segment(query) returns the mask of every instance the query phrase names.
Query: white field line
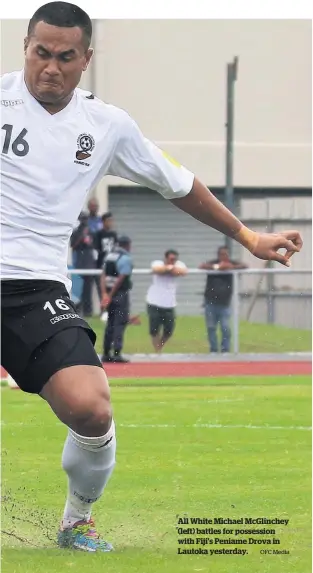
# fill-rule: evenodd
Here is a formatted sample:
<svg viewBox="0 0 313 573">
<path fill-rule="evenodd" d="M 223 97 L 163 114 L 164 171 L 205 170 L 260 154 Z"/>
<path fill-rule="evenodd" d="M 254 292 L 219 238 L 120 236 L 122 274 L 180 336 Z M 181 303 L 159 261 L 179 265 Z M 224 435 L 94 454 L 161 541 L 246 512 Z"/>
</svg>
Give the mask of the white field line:
<svg viewBox="0 0 313 573">
<path fill-rule="evenodd" d="M 235 429 L 258 430 L 287 430 L 291 431 L 296 430 L 307 431 L 311 431 L 313 427 L 307 426 L 278 426 L 266 425 L 262 426 L 260 425 L 240 424 L 234 425 L 211 423 L 179 424 L 129 424 L 117 423 L 115 426 L 128 429 L 145 429 L 149 428 L 154 429 L 176 429 L 183 428 L 222 429 Z M 6 427 L 48 427 L 63 426 L 62 422 L 56 422 L 55 424 L 14 422 L 7 422 L 1 421 L 1 426 Z"/>
<path fill-rule="evenodd" d="M 189 425 L 165 424 L 118 424 L 118 426 L 125 428 L 190 428 L 196 428 L 219 429 L 245 429 L 268 430 L 302 430 L 309 431 L 313 428 L 304 426 L 272 426 L 268 425 L 264 426 L 250 425 L 231 425 L 215 424 L 207 423 L 205 424 L 197 423 Z"/>
</svg>

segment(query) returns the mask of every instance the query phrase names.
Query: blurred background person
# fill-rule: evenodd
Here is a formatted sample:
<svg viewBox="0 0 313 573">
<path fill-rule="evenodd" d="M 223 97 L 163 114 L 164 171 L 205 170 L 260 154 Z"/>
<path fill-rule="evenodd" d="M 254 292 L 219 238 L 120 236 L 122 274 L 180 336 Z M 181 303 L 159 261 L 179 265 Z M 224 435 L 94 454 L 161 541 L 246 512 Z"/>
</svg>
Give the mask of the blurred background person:
<svg viewBox="0 0 313 573">
<path fill-rule="evenodd" d="M 107 212 L 101 216 L 102 228 L 96 232 L 95 237 L 95 247 L 97 251 L 97 267 L 102 268 L 106 257 L 112 250 L 117 243 L 117 234 L 114 228 L 114 221 L 113 216 L 111 212 Z"/>
<path fill-rule="evenodd" d="M 147 310 L 149 322 L 149 331 L 152 341 L 153 346 L 156 352 L 161 352 L 165 344 L 173 334 L 175 326 L 175 308 L 177 304 L 176 298 L 177 284 L 177 278 L 186 275 L 187 271 L 187 267 L 183 262 L 178 260 L 179 253 L 175 250 L 169 250 L 165 252 L 164 260 L 156 260 L 152 262 L 151 267 L 153 275 L 152 282 L 148 290 L 146 299 L 147 303 Z"/>
<path fill-rule="evenodd" d="M 131 278 L 133 269 L 133 261 L 130 253 L 131 247 L 131 240 L 128 236 L 123 236 L 118 239 L 118 244 L 107 256 L 104 262 L 103 269 L 103 274 L 101 278 L 101 306 L 103 310 L 107 310 L 108 316 L 106 326 L 104 333 L 102 362 L 129 362 L 121 353 L 123 348 L 124 334 L 130 318 L 130 306 L 129 293 L 132 287 L 132 282 Z M 113 349 L 113 356 L 111 353 Z"/>
<path fill-rule="evenodd" d="M 99 211 L 99 204 L 97 199 L 95 198 L 91 198 L 88 202 L 88 226 L 90 231 L 93 236 L 100 230 L 102 229 L 102 224 L 101 215 L 100 217 L 98 213 Z"/>
<path fill-rule="evenodd" d="M 99 204 L 98 200 L 93 196 L 88 202 L 88 224 L 89 230 L 93 238 L 93 243 L 94 247 L 93 254 L 95 262 L 95 269 L 98 265 L 98 257 L 97 238 L 97 234 L 103 227 L 102 219 L 99 214 Z M 93 284 L 95 284 L 98 296 L 100 302 L 101 300 L 100 275 L 93 275 L 91 278 L 91 306 L 92 304 L 92 298 Z M 93 309 L 91 314 L 94 314 Z"/>
<path fill-rule="evenodd" d="M 74 267 L 78 269 L 89 270 L 96 268 L 94 253 L 94 249 L 93 236 L 89 230 L 88 221 L 88 213 L 82 212 L 79 217 L 79 224 L 72 234 L 70 243 L 73 250 L 73 257 Z M 92 275 L 81 275 L 83 282 L 81 296 L 81 308 L 83 316 L 88 317 L 92 316 L 92 285 L 94 279 Z"/>
<path fill-rule="evenodd" d="M 233 275 L 224 271 L 248 268 L 245 264 L 230 259 L 227 247 L 221 246 L 218 250 L 216 259 L 206 262 L 200 264 L 198 268 L 206 270 L 217 270 L 216 274 L 208 274 L 207 276 L 204 297 L 205 319 L 208 337 L 211 353 L 217 353 L 219 349 L 217 331 L 218 324 L 220 325 L 221 333 L 221 342 L 220 349 L 222 353 L 230 352 L 231 330 L 229 325 L 231 314 L 231 301 L 233 289 Z"/>
</svg>

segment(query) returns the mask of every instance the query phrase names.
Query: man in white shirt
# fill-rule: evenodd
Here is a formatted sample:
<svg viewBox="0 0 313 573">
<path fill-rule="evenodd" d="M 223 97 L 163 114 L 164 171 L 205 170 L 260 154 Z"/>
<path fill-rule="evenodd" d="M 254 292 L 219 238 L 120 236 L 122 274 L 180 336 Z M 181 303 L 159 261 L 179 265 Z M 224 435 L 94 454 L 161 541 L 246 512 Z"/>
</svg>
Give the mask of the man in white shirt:
<svg viewBox="0 0 313 573">
<path fill-rule="evenodd" d="M 1 209 L 2 365 L 24 391 L 38 394 L 48 403 L 55 414 L 69 429 L 63 452 L 62 463 L 68 478 L 68 495 L 58 537 L 59 546 L 86 551 L 110 551 L 112 546 L 100 538 L 96 531 L 91 515 L 93 502 L 100 498 L 114 468 L 116 441 L 107 378 L 93 346 L 96 336 L 89 326 L 77 313 L 69 296 L 70 282 L 67 276 L 68 244 L 74 226 L 88 194 L 106 174 L 119 176 L 155 190 L 178 207 L 200 221 L 235 239 L 259 258 L 276 260 L 285 265 L 290 265 L 290 256 L 302 248 L 302 239 L 297 231 L 288 231 L 275 234 L 261 234 L 248 229 L 209 192 L 207 188 L 188 170 L 170 158 L 143 135 L 135 122 L 125 111 L 104 103 L 90 93 L 77 88 L 82 74 L 87 68 L 93 53 L 91 47 L 92 25 L 89 16 L 80 8 L 66 2 L 52 2 L 39 8 L 30 20 L 24 46 L 25 64 L 22 71 L 5 74 L 1 80 L 2 125 L 1 130 Z"/>
<path fill-rule="evenodd" d="M 187 274 L 187 268 L 185 264 L 178 260 L 178 252 L 174 250 L 165 251 L 164 260 L 156 260 L 152 262 L 151 267 L 153 275 L 152 283 L 149 288 L 147 294 L 147 309 L 149 320 L 149 331 L 154 348 L 157 352 L 161 352 L 165 344 L 173 334 L 175 326 L 175 308 L 177 304 L 176 298 L 177 284 L 177 278 Z"/>
</svg>

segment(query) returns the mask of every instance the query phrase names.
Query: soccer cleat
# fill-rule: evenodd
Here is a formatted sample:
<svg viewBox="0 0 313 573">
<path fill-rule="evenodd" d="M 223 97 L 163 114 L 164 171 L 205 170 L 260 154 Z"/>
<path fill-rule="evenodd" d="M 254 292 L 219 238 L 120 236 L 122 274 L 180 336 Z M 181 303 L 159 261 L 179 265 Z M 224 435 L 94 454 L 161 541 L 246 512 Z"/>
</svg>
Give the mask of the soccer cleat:
<svg viewBox="0 0 313 573">
<path fill-rule="evenodd" d="M 101 539 L 95 528 L 95 524 L 93 520 L 87 521 L 79 521 L 74 524 L 72 528 L 59 529 L 57 543 L 60 548 L 79 550 L 89 552 L 108 552 L 113 551 L 113 546 L 109 543 Z"/>
</svg>

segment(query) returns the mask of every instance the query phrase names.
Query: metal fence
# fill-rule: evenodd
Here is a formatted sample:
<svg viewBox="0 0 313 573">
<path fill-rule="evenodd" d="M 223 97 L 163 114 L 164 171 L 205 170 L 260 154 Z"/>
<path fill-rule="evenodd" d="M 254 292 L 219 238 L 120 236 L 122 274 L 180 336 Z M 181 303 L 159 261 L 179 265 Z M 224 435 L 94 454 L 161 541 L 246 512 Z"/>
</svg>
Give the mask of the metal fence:
<svg viewBox="0 0 313 573">
<path fill-rule="evenodd" d="M 312 294 L 311 277 L 313 272 L 309 269 L 262 268 L 227 271 L 222 272 L 233 275 L 232 318 L 232 330 L 233 352 L 238 353 L 240 349 L 239 336 L 240 320 L 247 320 L 254 322 L 272 323 L 297 328 L 311 329 L 312 307 Z M 177 313 L 181 315 L 200 315 L 204 313 L 203 306 L 203 296 L 206 274 L 216 274 L 216 271 L 208 271 L 190 268 L 187 276 L 180 281 L 178 292 L 178 298 Z M 135 313 L 140 312 L 145 312 L 146 302 L 145 303 L 146 293 L 151 281 L 151 269 L 134 269 L 134 284 L 132 292 L 132 309 Z M 68 275 L 100 275 L 102 270 L 93 270 L 71 269 Z M 100 312 L 99 301 L 94 295 L 94 301 L 96 307 Z M 301 278 L 299 287 L 299 275 Z"/>
</svg>

